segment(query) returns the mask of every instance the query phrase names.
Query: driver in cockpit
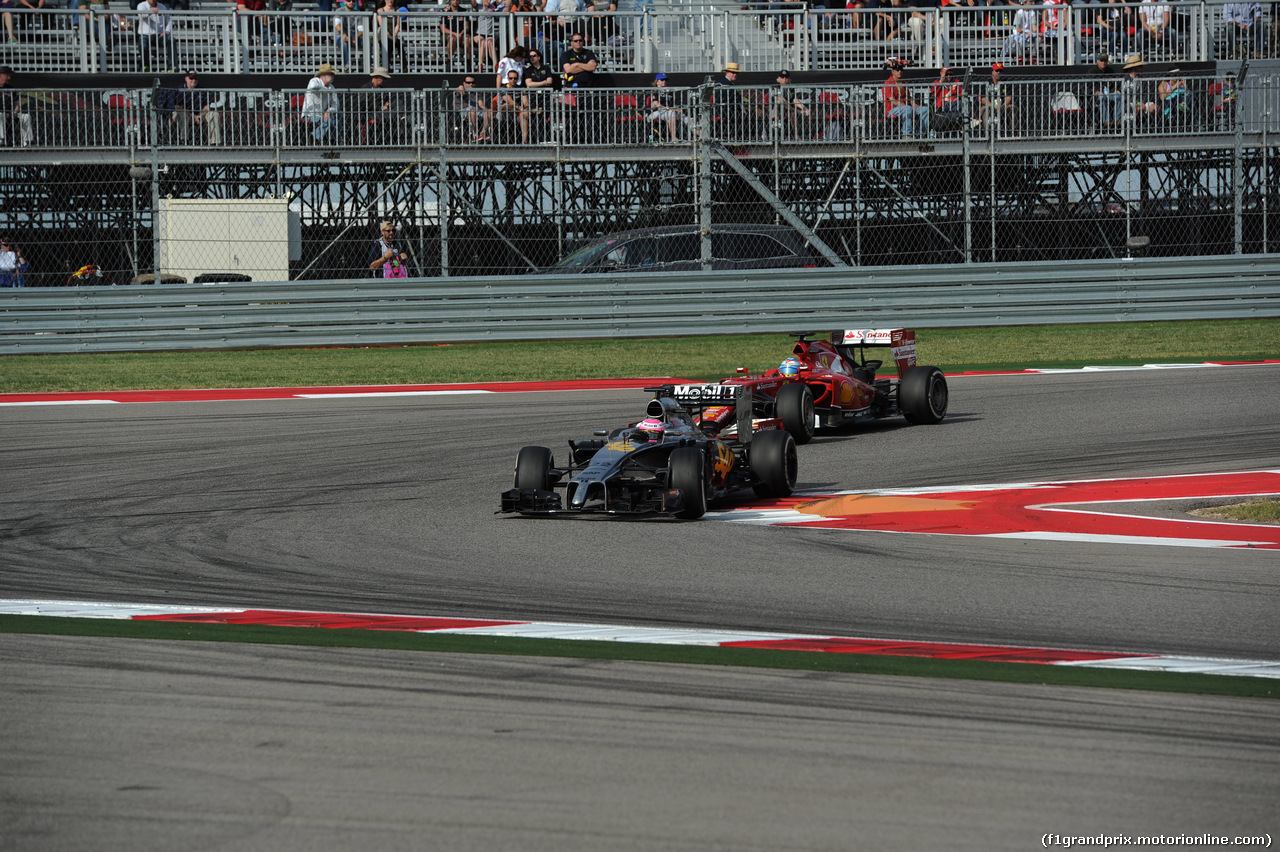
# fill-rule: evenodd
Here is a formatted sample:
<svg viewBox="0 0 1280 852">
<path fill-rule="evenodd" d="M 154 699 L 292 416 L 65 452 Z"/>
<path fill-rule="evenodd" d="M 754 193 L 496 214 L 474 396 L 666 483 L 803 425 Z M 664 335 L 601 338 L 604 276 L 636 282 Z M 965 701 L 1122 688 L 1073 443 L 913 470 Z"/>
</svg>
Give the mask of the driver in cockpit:
<svg viewBox="0 0 1280 852">
<path fill-rule="evenodd" d="M 660 419 L 651 417 L 637 423 L 633 434 L 633 439 L 636 443 L 661 442 L 665 436 L 667 424 Z"/>
</svg>

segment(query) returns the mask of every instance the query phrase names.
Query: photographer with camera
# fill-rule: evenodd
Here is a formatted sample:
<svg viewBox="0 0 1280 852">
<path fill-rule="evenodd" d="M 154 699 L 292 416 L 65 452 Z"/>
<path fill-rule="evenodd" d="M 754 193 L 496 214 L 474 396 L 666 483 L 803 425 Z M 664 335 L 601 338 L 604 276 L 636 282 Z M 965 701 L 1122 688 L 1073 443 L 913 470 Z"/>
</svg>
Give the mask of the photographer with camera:
<svg viewBox="0 0 1280 852">
<path fill-rule="evenodd" d="M 24 278 L 30 264 L 23 256 L 21 249 L 8 237 L 2 237 L 0 241 L 0 287 L 24 287 Z"/>
</svg>

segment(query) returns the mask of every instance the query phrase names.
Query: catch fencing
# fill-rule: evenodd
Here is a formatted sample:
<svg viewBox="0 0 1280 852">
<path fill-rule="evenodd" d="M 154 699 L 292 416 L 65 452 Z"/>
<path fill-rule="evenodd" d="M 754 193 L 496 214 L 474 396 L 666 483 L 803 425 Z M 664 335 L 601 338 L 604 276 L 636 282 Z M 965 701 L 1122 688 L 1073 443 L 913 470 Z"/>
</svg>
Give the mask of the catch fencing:
<svg viewBox="0 0 1280 852">
<path fill-rule="evenodd" d="M 904 84 L 930 123 L 904 139 L 905 118 L 887 113 L 879 85 L 594 89 L 586 93 L 478 91 L 474 97 L 451 90 L 357 89 L 338 92 L 340 121 L 318 139 L 301 91 L 212 89 L 203 102 L 179 102 L 176 89 L 23 91 L 0 123 L 8 148 L 0 151 L 0 228 L 25 251 L 27 287 L 232 275 L 261 281 L 347 278 L 369 273 L 369 251 L 384 219 L 396 226 L 414 276 L 517 275 L 551 267 L 587 241 L 629 229 L 657 226 L 709 229 L 726 222 L 796 225 L 821 267 L 835 254 L 849 266 L 1061 261 L 1149 256 L 1263 254 L 1280 250 L 1277 80 L 1265 75 L 1169 73 L 1142 77 L 962 80 L 955 113 L 938 108 L 936 84 L 923 75 Z M 572 271 L 593 276 L 608 267 Z"/>
<path fill-rule="evenodd" d="M 0 354 L 149 351 L 320 346 L 373 346 L 432 343 L 780 332 L 860 326 L 953 327 L 1185 319 L 1231 319 L 1280 316 L 1280 254 L 1230 260 L 1147 259 L 1063 264 L 1039 268 L 1007 264 L 864 270 L 772 270 L 768 272 L 610 275 L 591 281 L 566 282 L 541 276 L 470 280 L 418 279 L 30 289 L 0 291 Z"/>
</svg>

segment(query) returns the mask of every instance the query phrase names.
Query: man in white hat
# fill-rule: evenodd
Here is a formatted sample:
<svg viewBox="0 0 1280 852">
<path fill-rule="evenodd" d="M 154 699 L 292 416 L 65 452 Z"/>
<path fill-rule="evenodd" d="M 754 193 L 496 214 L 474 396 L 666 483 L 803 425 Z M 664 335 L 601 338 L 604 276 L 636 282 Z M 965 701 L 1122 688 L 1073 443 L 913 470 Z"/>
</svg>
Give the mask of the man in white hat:
<svg viewBox="0 0 1280 852">
<path fill-rule="evenodd" d="M 713 95 L 721 127 L 719 131 L 722 141 L 745 141 L 755 135 L 749 132 L 748 127 L 752 112 L 749 94 L 744 91 L 731 91 L 737 84 L 740 68 L 738 62 L 730 62 L 725 65 L 721 77 L 715 83 L 717 91 Z"/>
<path fill-rule="evenodd" d="M 1140 78 L 1140 71 L 1146 64 L 1139 54 L 1131 54 L 1126 59 L 1123 70 L 1128 73 L 1128 79 L 1123 83 L 1130 111 L 1144 129 L 1148 127 L 1156 111 L 1155 87 L 1153 80 Z"/>
<path fill-rule="evenodd" d="M 340 135 L 341 125 L 341 115 L 338 95 L 334 83 L 336 71 L 330 63 L 322 63 L 309 83 L 302 110 L 302 118 L 312 125 L 312 134 L 317 143 L 334 140 Z"/>
</svg>

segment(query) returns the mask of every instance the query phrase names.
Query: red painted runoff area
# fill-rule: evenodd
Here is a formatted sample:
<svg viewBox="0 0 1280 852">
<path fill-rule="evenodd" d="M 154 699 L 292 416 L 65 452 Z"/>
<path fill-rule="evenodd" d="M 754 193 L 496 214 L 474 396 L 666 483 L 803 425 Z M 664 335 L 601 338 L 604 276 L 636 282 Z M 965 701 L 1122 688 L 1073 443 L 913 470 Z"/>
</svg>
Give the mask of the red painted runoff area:
<svg viewBox="0 0 1280 852">
<path fill-rule="evenodd" d="M 976 536 L 1031 536 L 1101 540 L 1121 539 L 1164 540 L 1203 546 L 1217 546 L 1280 549 L 1280 526 L 1152 517 L 1126 512 L 1123 502 L 1239 498 L 1280 495 L 1280 471 L 1253 471 L 1109 480 L 1052 482 L 947 491 L 908 491 L 797 496 L 748 507 L 767 517 L 771 510 L 778 511 L 777 524 L 798 524 L 820 528 Z M 723 515 L 732 521 L 733 511 Z"/>
</svg>

